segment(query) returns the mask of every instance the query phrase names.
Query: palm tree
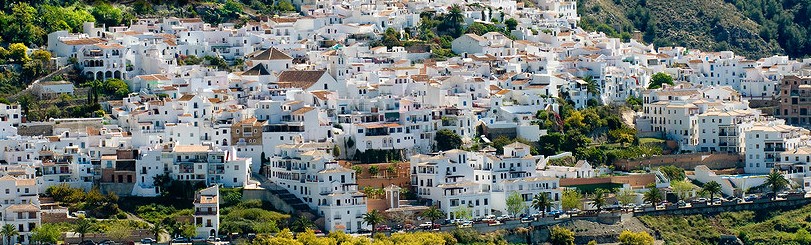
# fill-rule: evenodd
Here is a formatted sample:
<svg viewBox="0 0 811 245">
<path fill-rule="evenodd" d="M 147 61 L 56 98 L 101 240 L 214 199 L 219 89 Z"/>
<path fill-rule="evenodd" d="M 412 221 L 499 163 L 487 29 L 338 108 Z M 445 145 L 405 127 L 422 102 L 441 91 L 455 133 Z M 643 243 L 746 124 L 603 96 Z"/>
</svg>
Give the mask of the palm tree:
<svg viewBox="0 0 811 245">
<path fill-rule="evenodd" d="M 460 36 L 462 29 L 462 24 L 464 21 L 464 17 L 463 12 L 460 6 L 454 3 L 448 13 L 445 17 L 445 24 L 449 29 L 453 31 L 453 36 Z"/>
<path fill-rule="evenodd" d="M 595 196 L 593 200 L 593 206 L 597 208 L 598 213 L 602 211 L 603 206 L 605 206 L 606 202 L 605 198 L 605 194 L 603 190 L 601 189 L 597 189 L 595 192 Z"/>
<path fill-rule="evenodd" d="M 19 234 L 18 230 L 13 226 L 15 225 L 7 224 L 2 227 L 2 230 L 0 230 L 0 234 L 2 234 L 4 236 L 7 243 L 5 244 L 10 245 L 11 243 L 11 238 L 14 236 L 20 235 Z"/>
<path fill-rule="evenodd" d="M 547 208 L 551 207 L 552 205 L 552 201 L 549 197 L 548 193 L 539 193 L 534 196 L 532 202 L 531 206 L 541 212 L 542 218 L 545 218 Z"/>
<path fill-rule="evenodd" d="M 787 187 L 789 183 L 788 182 L 783 176 L 783 175 L 776 171 L 772 171 L 767 177 L 766 181 L 765 181 L 764 185 L 769 187 L 770 191 L 774 194 L 773 199 L 776 199 L 777 195 L 778 192 L 783 189 Z"/>
<path fill-rule="evenodd" d="M 310 219 L 303 216 L 299 216 L 299 218 L 294 221 L 291 225 L 291 227 L 293 231 L 300 232 L 306 231 L 306 229 L 314 227 L 313 223 Z"/>
<path fill-rule="evenodd" d="M 372 229 L 372 235 L 374 235 L 375 231 L 376 225 L 381 223 L 385 220 L 384 219 L 383 215 L 376 209 L 363 215 L 363 222 L 369 225 L 371 225 Z"/>
<path fill-rule="evenodd" d="M 710 182 L 705 183 L 702 188 L 706 192 L 710 195 L 710 201 L 712 202 L 713 199 L 715 194 L 720 194 L 722 189 L 719 183 L 718 183 L 714 181 L 710 181 Z"/>
<path fill-rule="evenodd" d="M 661 192 L 658 188 L 654 187 L 651 187 L 644 195 L 644 199 L 646 202 L 650 202 L 654 206 L 658 203 L 662 201 L 662 197 Z"/>
<path fill-rule="evenodd" d="M 162 222 L 156 222 L 150 229 L 155 238 L 155 241 L 158 242 L 160 241 L 160 236 L 164 231 L 164 226 Z"/>
<path fill-rule="evenodd" d="M 432 224 L 434 224 L 436 220 L 445 217 L 445 214 L 439 209 L 433 206 L 432 206 L 422 213 L 422 217 L 431 220 Z"/>
<path fill-rule="evenodd" d="M 85 241 L 85 235 L 94 231 L 95 227 L 91 221 L 83 217 L 80 217 L 73 228 L 73 231 L 80 234 L 80 239 L 82 242 Z"/>
<path fill-rule="evenodd" d="M 582 81 L 586 82 L 587 86 L 587 92 L 595 96 L 598 96 L 600 93 L 599 87 L 596 80 L 593 79 L 592 76 L 588 76 L 582 79 L 584 80 Z"/>
</svg>

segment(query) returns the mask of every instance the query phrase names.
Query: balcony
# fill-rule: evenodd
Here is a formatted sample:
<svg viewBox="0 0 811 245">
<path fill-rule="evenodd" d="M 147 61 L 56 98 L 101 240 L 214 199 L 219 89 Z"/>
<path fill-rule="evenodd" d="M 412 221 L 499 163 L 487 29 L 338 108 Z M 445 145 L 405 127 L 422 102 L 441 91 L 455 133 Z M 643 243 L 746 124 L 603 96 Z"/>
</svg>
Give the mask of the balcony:
<svg viewBox="0 0 811 245">
<path fill-rule="evenodd" d="M 785 148 L 781 147 L 768 147 L 764 149 L 765 151 L 776 152 L 781 152 L 785 151 Z"/>
</svg>

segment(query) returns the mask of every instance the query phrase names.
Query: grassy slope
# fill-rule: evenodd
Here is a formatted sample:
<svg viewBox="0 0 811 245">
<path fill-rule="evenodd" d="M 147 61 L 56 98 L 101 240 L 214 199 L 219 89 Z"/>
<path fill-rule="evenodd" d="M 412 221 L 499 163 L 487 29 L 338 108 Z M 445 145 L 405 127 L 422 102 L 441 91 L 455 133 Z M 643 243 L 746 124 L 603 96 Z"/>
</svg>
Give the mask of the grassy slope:
<svg viewBox="0 0 811 245">
<path fill-rule="evenodd" d="M 786 242 L 791 241 L 795 238 L 794 233 L 801 228 L 808 230 L 811 229 L 811 205 L 799 209 L 787 211 L 757 212 L 748 211 L 724 213 L 713 216 L 694 215 L 688 216 L 644 216 L 639 218 L 646 226 L 658 232 L 668 244 L 717 244 L 720 235 L 725 234 L 738 236 L 748 244 L 782 241 Z M 742 233 L 746 237 L 741 237 Z"/>
<path fill-rule="evenodd" d="M 768 43 L 758 36 L 759 25 L 743 15 L 732 5 L 720 0 L 647 0 L 646 6 L 650 11 L 651 19 L 655 21 L 657 29 L 654 43 L 658 45 L 675 45 L 708 51 L 731 50 L 748 57 L 756 58 L 782 52 L 778 45 Z M 638 6 L 637 0 L 579 0 L 579 10 L 585 16 L 595 19 L 599 23 L 606 23 L 616 28 L 622 26 L 628 26 L 631 22 L 626 16 L 627 10 Z"/>
</svg>

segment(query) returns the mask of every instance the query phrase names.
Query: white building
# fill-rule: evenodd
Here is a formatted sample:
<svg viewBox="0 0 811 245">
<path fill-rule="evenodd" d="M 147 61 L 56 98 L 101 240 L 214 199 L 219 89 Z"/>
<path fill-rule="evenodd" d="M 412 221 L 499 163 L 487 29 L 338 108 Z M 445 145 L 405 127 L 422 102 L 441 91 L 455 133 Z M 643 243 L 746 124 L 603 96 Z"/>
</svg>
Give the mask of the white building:
<svg viewBox="0 0 811 245">
<path fill-rule="evenodd" d="M 220 198 L 218 185 L 213 185 L 213 186 L 200 190 L 195 193 L 193 218 L 197 233 L 196 238 L 205 239 L 211 237 L 218 237 L 218 233 L 220 220 L 220 213 L 219 204 Z"/>
<path fill-rule="evenodd" d="M 281 186 L 301 200 L 325 218 L 325 228 L 329 231 L 342 231 L 351 233 L 370 228 L 362 220 L 362 216 L 367 212 L 366 201 L 366 195 L 360 192 L 356 183 L 355 171 L 341 166 L 333 158 L 331 153 L 332 145 L 325 143 L 281 144 L 276 148 L 276 152 L 270 159 L 267 173 L 272 181 L 277 185 Z"/>
</svg>

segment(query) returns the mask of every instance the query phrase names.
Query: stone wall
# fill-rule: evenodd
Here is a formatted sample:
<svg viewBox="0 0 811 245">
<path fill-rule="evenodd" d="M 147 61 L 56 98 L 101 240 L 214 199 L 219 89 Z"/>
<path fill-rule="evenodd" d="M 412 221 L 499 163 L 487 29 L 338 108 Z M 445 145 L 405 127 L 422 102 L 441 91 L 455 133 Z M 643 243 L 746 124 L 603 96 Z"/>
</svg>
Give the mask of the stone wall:
<svg viewBox="0 0 811 245">
<path fill-rule="evenodd" d="M 776 201 L 772 201 L 764 199 L 760 199 L 755 202 L 749 203 L 706 206 L 702 207 L 682 208 L 675 208 L 663 210 L 655 210 L 634 212 L 634 216 L 653 215 L 676 215 L 713 214 L 717 213 L 750 210 L 756 211 L 761 210 L 765 210 L 788 209 L 803 206 L 811 203 L 811 198 L 798 198 L 800 199 L 795 199 Z"/>
<path fill-rule="evenodd" d="M 613 164 L 617 170 L 629 171 L 642 168 L 643 167 L 655 167 L 673 165 L 685 169 L 693 169 L 699 165 L 705 165 L 712 169 L 722 169 L 743 167 L 743 159 L 741 155 L 735 154 L 718 153 L 714 154 L 708 153 L 693 153 L 689 154 L 666 155 L 652 157 L 636 160 L 616 160 Z"/>
</svg>

